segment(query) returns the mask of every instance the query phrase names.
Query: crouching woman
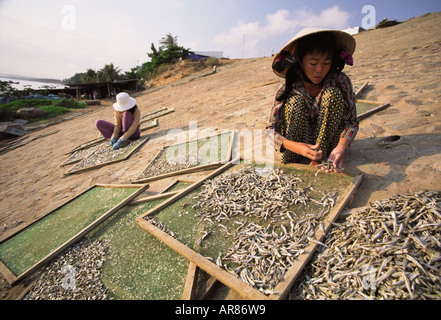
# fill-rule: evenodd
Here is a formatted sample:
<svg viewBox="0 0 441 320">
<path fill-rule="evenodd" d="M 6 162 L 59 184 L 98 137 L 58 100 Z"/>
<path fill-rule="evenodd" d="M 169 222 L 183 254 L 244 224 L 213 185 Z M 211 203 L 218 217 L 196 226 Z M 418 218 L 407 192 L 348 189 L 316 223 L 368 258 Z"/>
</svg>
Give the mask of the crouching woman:
<svg viewBox="0 0 441 320">
<path fill-rule="evenodd" d="M 301 30 L 276 56 L 273 63 L 273 71 L 279 76 L 286 79 L 284 84 L 277 91 L 266 130 L 267 137 L 273 142 L 275 149 L 281 153 L 281 163 L 308 161 L 312 166 L 318 164 L 322 161 L 332 160 L 334 165 L 333 171 L 342 173 L 342 165 L 345 154 L 358 132 L 358 122 L 356 112 L 355 97 L 350 79 L 342 70 L 346 64 L 353 65 L 352 56 L 356 46 L 355 39 L 350 35 L 341 31 L 309 28 Z"/>
<path fill-rule="evenodd" d="M 114 112 L 114 123 L 103 120 L 97 120 L 95 123 L 96 128 L 98 129 L 106 140 L 110 138 L 110 144 L 113 148 L 115 150 L 128 144 L 129 142 L 140 138 L 140 126 L 141 112 L 136 104 L 136 100 L 123 91 L 116 96 L 117 102 L 113 104 Z"/>
</svg>

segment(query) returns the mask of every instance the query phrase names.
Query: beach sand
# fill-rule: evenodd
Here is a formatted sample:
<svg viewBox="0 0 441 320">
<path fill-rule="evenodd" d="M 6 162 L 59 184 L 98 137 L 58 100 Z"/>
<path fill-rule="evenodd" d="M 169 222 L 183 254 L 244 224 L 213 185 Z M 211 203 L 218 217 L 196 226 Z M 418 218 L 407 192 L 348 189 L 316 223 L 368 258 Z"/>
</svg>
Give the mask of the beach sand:
<svg viewBox="0 0 441 320">
<path fill-rule="evenodd" d="M 59 166 L 67 159 L 66 153 L 80 144 L 99 137 L 94 124 L 96 119 L 112 120 L 112 101 L 104 101 L 94 112 L 31 133 L 30 137 L 59 130 L 56 134 L 37 139 L 27 145 L 0 155 L 0 241 L 97 183 L 128 183 L 136 179 L 147 164 L 161 148 L 174 142 L 166 140 L 170 129 L 188 130 L 190 121 L 197 121 L 198 130 L 206 128 L 219 131 L 223 129 L 250 130 L 256 138 L 261 139 L 269 116 L 274 94 L 280 83 L 279 78 L 271 70 L 272 57 L 240 60 L 218 68 L 216 74 L 191 80 L 184 78 L 164 86 L 159 90 L 146 90 L 136 95 L 137 103 L 143 113 L 163 108 L 174 108 L 175 112 L 159 119 L 159 126 L 143 133 L 150 135 L 150 141 L 126 161 L 79 174 L 64 176 L 67 169 Z M 377 200 L 388 198 L 398 193 L 425 190 L 441 191 L 441 161 L 441 42 L 439 36 L 441 32 L 441 13 L 433 13 L 409 20 L 393 27 L 368 31 L 356 35 L 357 47 L 354 66 L 345 68 L 353 83 L 370 82 L 362 97 L 363 99 L 392 104 L 388 108 L 360 121 L 360 130 L 346 157 L 344 165 L 345 172 L 353 174 L 364 173 L 364 179 L 350 204 L 350 208 L 361 207 Z M 14 299 L 18 294 L 0 277 L 0 299 Z M 395 135 L 398 140 L 382 145 L 378 143 L 381 139 Z M 150 191 L 161 190 L 165 182 L 151 183 Z"/>
</svg>

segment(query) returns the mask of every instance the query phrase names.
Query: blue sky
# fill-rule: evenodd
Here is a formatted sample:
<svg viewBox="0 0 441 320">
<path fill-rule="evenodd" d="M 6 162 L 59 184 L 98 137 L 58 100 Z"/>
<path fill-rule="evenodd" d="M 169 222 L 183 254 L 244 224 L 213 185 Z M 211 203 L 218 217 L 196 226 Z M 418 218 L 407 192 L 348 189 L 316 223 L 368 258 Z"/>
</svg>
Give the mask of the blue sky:
<svg viewBox="0 0 441 320">
<path fill-rule="evenodd" d="M 180 45 L 195 51 L 222 51 L 226 58 L 248 58 L 268 56 L 276 52 L 303 27 L 322 27 L 338 29 L 361 25 L 368 12 L 362 13 L 362 8 L 367 5 L 375 9 L 375 19 L 377 23 L 384 18 L 401 21 L 427 13 L 441 11 L 441 0 L 383 0 L 353 1 L 313 0 L 303 1 L 291 0 L 101 0 L 0 0 L 0 73 L 5 73 L 64 79 L 91 68 L 95 70 L 101 69 L 105 64 L 112 63 L 123 71 L 147 61 L 151 43 L 158 47 L 160 39 L 169 33 L 177 37 Z"/>
</svg>

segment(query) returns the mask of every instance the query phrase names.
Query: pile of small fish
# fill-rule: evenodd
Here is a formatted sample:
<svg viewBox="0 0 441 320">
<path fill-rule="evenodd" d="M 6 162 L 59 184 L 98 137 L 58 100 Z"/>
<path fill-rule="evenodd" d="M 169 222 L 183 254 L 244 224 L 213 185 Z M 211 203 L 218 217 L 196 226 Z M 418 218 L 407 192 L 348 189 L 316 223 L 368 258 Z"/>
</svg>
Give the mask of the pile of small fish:
<svg viewBox="0 0 441 320">
<path fill-rule="evenodd" d="M 93 166 L 98 165 L 105 163 L 122 158 L 126 154 L 132 149 L 143 141 L 139 139 L 130 142 L 125 146 L 115 150 L 110 146 L 108 141 L 102 143 L 92 148 L 86 157 L 74 166 L 70 171 L 74 171 Z"/>
<path fill-rule="evenodd" d="M 306 204 L 308 199 L 307 190 L 300 187 L 301 179 L 293 175 L 285 175 L 281 169 L 274 169 L 268 174 L 258 171 L 252 166 L 246 166 L 239 171 L 217 177 L 208 181 L 202 186 L 202 190 L 197 196 L 199 201 L 194 207 L 194 209 L 200 209 L 199 214 L 205 220 L 213 218 L 218 221 L 239 215 L 254 216 L 266 219 L 270 218 L 277 219 L 292 219 L 295 213 L 289 210 L 288 207 L 298 203 Z"/>
<path fill-rule="evenodd" d="M 161 153 L 152 161 L 144 171 L 137 179 L 143 179 L 181 170 L 193 167 L 198 164 L 197 160 L 193 158 L 189 159 L 188 155 L 187 157 L 174 157 L 171 159 L 166 159 L 164 153 L 166 149 L 163 149 Z"/>
<path fill-rule="evenodd" d="M 107 291 L 101 281 L 101 269 L 105 261 L 105 256 L 109 247 L 109 240 L 103 241 L 93 241 L 86 239 L 74 245 L 43 269 L 37 281 L 28 293 L 24 298 L 26 300 L 105 300 Z"/>
<path fill-rule="evenodd" d="M 369 206 L 348 216 L 344 221 L 335 225 L 325 242 L 324 250 L 317 255 L 312 271 L 293 291 L 294 298 L 299 299 L 435 299 L 441 300 L 441 193 L 428 191 L 398 195 L 383 201 L 377 201 Z"/>
<path fill-rule="evenodd" d="M 333 170 L 335 169 L 334 162 L 332 159 L 328 159 L 328 160 L 316 166 L 320 169 L 315 173 L 316 177 L 320 171 L 321 172 L 323 170 L 328 171 Z"/>
<path fill-rule="evenodd" d="M 78 162 L 82 160 L 88 156 L 90 154 L 94 152 L 95 148 L 96 147 L 91 147 L 85 149 L 79 150 L 75 152 L 65 161 L 65 165 L 67 165 Z"/>
<path fill-rule="evenodd" d="M 205 221 L 208 227 L 216 225 L 228 236 L 233 237 L 234 243 L 224 255 L 219 255 L 216 264 L 242 279 L 246 283 L 266 294 L 271 294 L 276 285 L 283 279 L 285 273 L 292 265 L 297 257 L 313 239 L 317 229 L 323 227 L 320 220 L 329 212 L 336 202 L 337 198 L 336 193 L 326 195 L 319 201 L 308 196 L 308 189 L 301 188 L 299 184 L 301 180 L 293 174 L 286 174 L 280 169 L 274 169 L 267 175 L 257 172 L 256 168 L 246 165 L 243 169 L 206 181 L 197 197 L 199 201 L 192 208 L 198 211 L 196 215 L 201 217 L 200 223 Z M 322 209 L 315 213 L 299 215 L 288 209 L 293 205 L 299 203 L 306 206 L 312 202 L 319 203 Z M 221 223 L 238 215 L 246 217 L 251 216 L 261 218 L 261 221 L 266 221 L 265 226 L 249 221 L 233 221 L 240 226 L 236 230 Z"/>
</svg>

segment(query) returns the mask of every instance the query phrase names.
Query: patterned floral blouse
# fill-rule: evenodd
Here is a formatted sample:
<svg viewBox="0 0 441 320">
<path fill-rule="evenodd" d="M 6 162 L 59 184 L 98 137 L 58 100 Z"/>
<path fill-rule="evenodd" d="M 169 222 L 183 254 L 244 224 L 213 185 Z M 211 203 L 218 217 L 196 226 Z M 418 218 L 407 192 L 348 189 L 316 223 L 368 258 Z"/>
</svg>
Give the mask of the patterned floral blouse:
<svg viewBox="0 0 441 320">
<path fill-rule="evenodd" d="M 343 116 L 341 127 L 344 128 L 340 136 L 346 138 L 351 142 L 354 140 L 359 128 L 359 123 L 357 119 L 356 111 L 355 96 L 351 82 L 348 76 L 342 72 L 329 74 L 325 81 L 322 89 L 315 99 L 310 96 L 300 78 L 293 84 L 293 89 L 292 94 L 299 94 L 304 98 L 310 109 L 310 117 L 312 118 L 316 116 L 320 107 L 323 92 L 328 88 L 339 88 L 345 100 L 345 105 L 346 107 Z M 285 88 L 285 84 L 282 84 L 276 93 L 272 109 L 270 118 L 266 127 L 266 135 L 274 145 L 276 151 L 283 151 L 282 146 L 283 142 L 286 138 L 281 135 L 281 127 L 283 124 L 282 106 L 284 105 L 284 101 L 278 101 L 275 99 L 281 95 Z"/>
</svg>

